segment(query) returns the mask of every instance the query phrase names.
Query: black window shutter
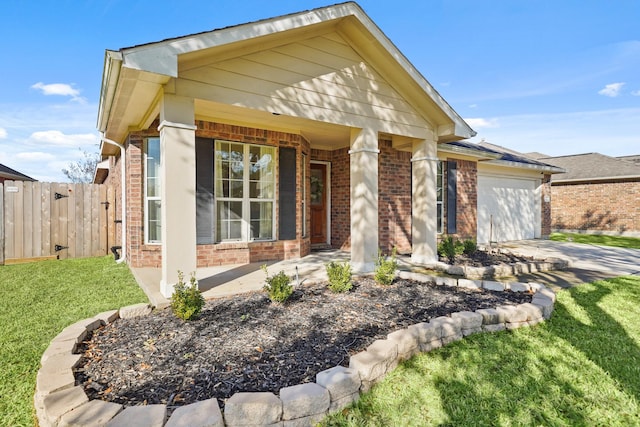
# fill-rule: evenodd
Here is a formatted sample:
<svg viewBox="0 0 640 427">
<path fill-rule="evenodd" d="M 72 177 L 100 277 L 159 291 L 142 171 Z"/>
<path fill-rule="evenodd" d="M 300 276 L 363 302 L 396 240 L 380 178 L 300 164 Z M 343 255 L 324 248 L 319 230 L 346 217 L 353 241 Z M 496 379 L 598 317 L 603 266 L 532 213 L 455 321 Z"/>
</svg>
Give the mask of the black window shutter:
<svg viewBox="0 0 640 427">
<path fill-rule="evenodd" d="M 196 218 L 197 244 L 211 244 L 215 241 L 214 231 L 215 227 L 214 206 L 214 141 L 211 139 L 196 137 Z"/>
<path fill-rule="evenodd" d="M 292 148 L 279 148 L 279 240 L 292 240 L 296 238 L 296 155 L 296 149 Z"/>
<path fill-rule="evenodd" d="M 456 221 L 457 209 L 456 203 L 457 199 L 457 165 L 456 161 L 448 160 L 447 163 L 447 202 L 446 206 L 447 214 L 447 234 L 453 234 L 457 233 L 457 225 Z"/>
</svg>

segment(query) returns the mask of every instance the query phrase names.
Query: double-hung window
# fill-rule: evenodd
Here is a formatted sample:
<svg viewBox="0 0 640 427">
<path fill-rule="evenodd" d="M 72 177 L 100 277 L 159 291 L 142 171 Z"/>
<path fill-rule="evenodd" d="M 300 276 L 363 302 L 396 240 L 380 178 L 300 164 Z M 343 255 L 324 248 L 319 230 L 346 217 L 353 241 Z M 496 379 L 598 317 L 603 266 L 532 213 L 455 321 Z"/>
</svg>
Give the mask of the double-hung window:
<svg viewBox="0 0 640 427">
<path fill-rule="evenodd" d="M 437 201 L 437 233 L 443 233 L 444 203 L 444 197 L 445 191 L 444 182 L 445 184 L 443 161 L 437 161 L 437 177 L 436 181 Z"/>
<path fill-rule="evenodd" d="M 160 138 L 147 138 L 144 144 L 145 162 L 144 166 L 145 176 L 145 217 L 146 221 L 145 232 L 145 243 L 149 243 L 154 244 L 161 243 L 161 201 L 160 170 L 161 166 L 160 161 Z"/>
<path fill-rule="evenodd" d="M 215 168 L 216 228 L 216 238 L 217 242 L 233 241 L 272 240 L 274 236 L 275 196 L 275 147 L 237 143 L 226 141 L 215 141 Z"/>
</svg>

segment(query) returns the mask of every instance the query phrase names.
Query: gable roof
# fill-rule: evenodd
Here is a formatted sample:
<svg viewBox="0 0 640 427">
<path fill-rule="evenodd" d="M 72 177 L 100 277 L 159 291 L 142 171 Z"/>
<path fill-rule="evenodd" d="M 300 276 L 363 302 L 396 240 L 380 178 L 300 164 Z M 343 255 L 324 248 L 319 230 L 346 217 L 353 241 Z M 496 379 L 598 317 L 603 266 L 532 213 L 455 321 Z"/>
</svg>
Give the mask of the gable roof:
<svg viewBox="0 0 640 427">
<path fill-rule="evenodd" d="M 7 166 L 0 163 L 0 178 L 4 178 L 8 180 L 31 181 L 36 181 L 36 180 L 26 175 Z"/>
<path fill-rule="evenodd" d="M 634 155 L 620 156 L 616 157 L 619 159 L 632 162 L 636 164 L 640 165 L 640 154 L 636 155 Z"/>
<path fill-rule="evenodd" d="M 162 87 L 178 75 L 188 62 L 195 63 L 214 57 L 221 60 L 233 58 L 241 52 L 266 50 L 311 35 L 338 31 L 355 51 L 376 69 L 421 114 L 433 125 L 437 139 L 441 142 L 472 137 L 475 133 L 355 2 L 349 2 L 278 17 L 120 49 L 106 52 L 98 115 L 98 128 L 108 138 L 122 141 L 131 128 L 146 129 L 157 116 L 157 111 L 150 108 L 156 102 Z M 103 145 L 103 153 L 108 148 Z"/>
<path fill-rule="evenodd" d="M 583 154 L 542 158 L 537 160 L 564 168 L 566 172 L 553 177 L 551 182 L 569 182 L 636 179 L 640 179 L 640 166 L 630 161 L 608 156 L 598 153 L 585 153 Z"/>
<path fill-rule="evenodd" d="M 517 151 L 483 141 L 476 143 L 465 141 L 456 141 L 439 145 L 437 150 L 446 152 L 466 154 L 478 158 L 478 160 L 491 164 L 506 166 L 524 169 L 532 169 L 553 174 L 561 173 L 565 170 L 550 164 L 532 159 Z"/>
</svg>

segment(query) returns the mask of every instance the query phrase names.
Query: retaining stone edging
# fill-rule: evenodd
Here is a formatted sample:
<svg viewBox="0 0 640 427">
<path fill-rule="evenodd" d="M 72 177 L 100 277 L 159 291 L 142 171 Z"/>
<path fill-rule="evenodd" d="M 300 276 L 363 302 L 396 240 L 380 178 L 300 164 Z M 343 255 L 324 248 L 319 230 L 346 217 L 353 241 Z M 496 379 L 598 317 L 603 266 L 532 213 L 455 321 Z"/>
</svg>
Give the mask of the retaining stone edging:
<svg viewBox="0 0 640 427">
<path fill-rule="evenodd" d="M 518 262 L 507 264 L 501 264 L 484 267 L 476 267 L 460 265 L 452 265 L 442 262 L 438 262 L 430 266 L 437 271 L 455 276 L 459 276 L 468 279 L 486 279 L 498 277 L 509 277 L 521 274 L 550 271 L 555 270 L 564 270 L 568 268 L 570 264 L 568 260 L 557 258 L 550 258 L 543 260 L 535 260 L 527 262 Z"/>
<path fill-rule="evenodd" d="M 315 382 L 282 388 L 278 396 L 269 392 L 240 392 L 227 399 L 224 415 L 215 398 L 198 402 L 176 409 L 168 420 L 165 405 L 155 405 L 126 407 L 115 403 L 88 399 L 82 386 L 76 386 L 73 372 L 82 357 L 74 352 L 88 333 L 117 319 L 148 315 L 151 311 L 149 304 L 139 304 L 101 313 L 91 318 L 79 321 L 67 327 L 54 338 L 41 358 L 41 367 L 38 372 L 34 402 L 40 427 L 75 426 L 126 426 L 131 425 L 169 427 L 217 427 L 247 425 L 310 426 L 322 420 L 326 415 L 339 411 L 359 399 L 361 392 L 366 392 L 376 383 L 380 381 L 402 361 L 422 352 L 427 352 L 475 333 L 492 332 L 534 325 L 551 317 L 556 297 L 553 291 L 538 283 L 509 283 L 430 276 L 413 272 L 399 271 L 398 276 L 404 279 L 435 283 L 439 285 L 516 292 L 534 292 L 532 302 L 513 306 L 501 306 L 491 309 L 457 312 L 390 333 L 385 340 L 377 340 L 363 351 L 350 357 L 349 367 L 337 366 L 318 373 Z"/>
</svg>

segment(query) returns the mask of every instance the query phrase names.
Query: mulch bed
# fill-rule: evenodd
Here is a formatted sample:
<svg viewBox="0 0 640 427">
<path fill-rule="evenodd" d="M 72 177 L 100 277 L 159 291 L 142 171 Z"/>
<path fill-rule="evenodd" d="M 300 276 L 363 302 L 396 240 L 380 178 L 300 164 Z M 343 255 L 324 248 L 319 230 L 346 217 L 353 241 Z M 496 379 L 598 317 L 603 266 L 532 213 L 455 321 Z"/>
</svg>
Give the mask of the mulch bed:
<svg viewBox="0 0 640 427">
<path fill-rule="evenodd" d="M 485 267 L 500 264 L 510 264 L 518 262 L 530 262 L 535 258 L 516 255 L 506 252 L 478 250 L 470 255 L 462 254 L 456 256 L 454 265 L 463 265 L 473 267 Z M 449 263 L 447 258 L 441 256 L 438 260 L 445 263 Z"/>
<path fill-rule="evenodd" d="M 256 292 L 208 301 L 199 319 L 185 322 L 175 317 L 170 310 L 161 310 L 146 317 L 118 320 L 95 331 L 81 346 L 85 356 L 76 374 L 77 384 L 83 385 L 90 399 L 100 399 L 128 405 L 165 403 L 170 411 L 176 407 L 215 397 L 223 408 L 225 399 L 240 391 L 269 391 L 277 394 L 280 388 L 314 381 L 317 373 L 337 365 L 348 366 L 349 356 L 361 351 L 377 339 L 384 339 L 390 332 L 454 312 L 530 302 L 531 294 L 454 288 L 398 279 L 389 287 L 378 286 L 371 278 L 357 278 L 350 293 L 335 294 L 328 290 L 325 283 L 301 285 L 286 304 L 272 304 L 264 292 Z"/>
</svg>

